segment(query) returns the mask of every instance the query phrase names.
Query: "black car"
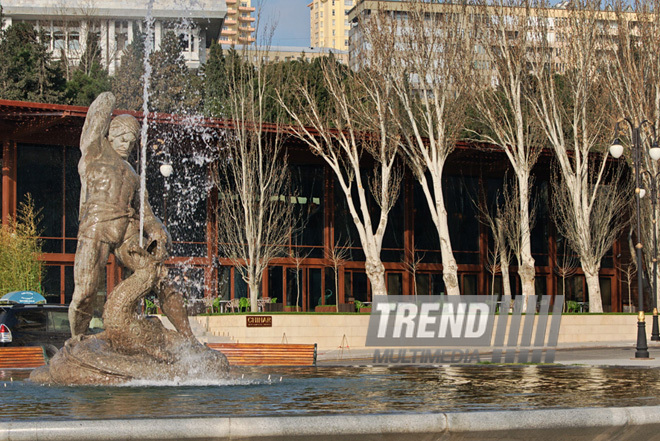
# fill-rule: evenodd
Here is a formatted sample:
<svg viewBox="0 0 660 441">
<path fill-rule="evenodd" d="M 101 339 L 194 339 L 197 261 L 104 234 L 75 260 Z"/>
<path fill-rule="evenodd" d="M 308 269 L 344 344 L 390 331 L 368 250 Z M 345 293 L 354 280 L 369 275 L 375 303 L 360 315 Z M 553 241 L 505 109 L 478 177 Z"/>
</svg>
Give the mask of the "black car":
<svg viewBox="0 0 660 441">
<path fill-rule="evenodd" d="M 42 346 L 49 357 L 53 356 L 71 335 L 68 317 L 68 306 L 51 304 L 32 304 L 28 305 L 15 304 L 11 305 L 0 305 L 0 346 Z"/>
</svg>

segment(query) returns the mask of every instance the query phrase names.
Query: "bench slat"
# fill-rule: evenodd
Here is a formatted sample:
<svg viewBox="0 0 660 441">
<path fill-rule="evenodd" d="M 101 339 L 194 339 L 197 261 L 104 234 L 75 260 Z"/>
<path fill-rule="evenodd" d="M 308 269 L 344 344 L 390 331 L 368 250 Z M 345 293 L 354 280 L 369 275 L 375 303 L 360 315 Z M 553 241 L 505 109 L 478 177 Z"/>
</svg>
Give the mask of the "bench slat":
<svg viewBox="0 0 660 441">
<path fill-rule="evenodd" d="M 316 362 L 317 348 L 316 344 L 258 344 L 238 343 L 234 344 L 230 343 L 208 343 L 207 346 L 215 350 L 221 351 L 227 358 L 230 364 L 242 366 L 315 366 Z"/>
<path fill-rule="evenodd" d="M 32 368 L 41 366 L 46 364 L 46 360 L 43 348 L 39 347 L 0 347 L 0 368 L 10 369 L 15 368 Z"/>
</svg>

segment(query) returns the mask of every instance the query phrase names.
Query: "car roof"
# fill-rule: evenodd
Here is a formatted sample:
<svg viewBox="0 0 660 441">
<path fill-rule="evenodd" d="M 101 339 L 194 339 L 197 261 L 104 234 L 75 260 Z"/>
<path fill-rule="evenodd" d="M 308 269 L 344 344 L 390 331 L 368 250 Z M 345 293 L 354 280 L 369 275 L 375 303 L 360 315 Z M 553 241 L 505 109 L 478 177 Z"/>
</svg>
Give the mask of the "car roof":
<svg viewBox="0 0 660 441">
<path fill-rule="evenodd" d="M 0 304 L 0 309 L 9 309 L 16 310 L 31 309 L 29 310 L 36 309 L 68 309 L 68 305 L 58 304 Z"/>
</svg>

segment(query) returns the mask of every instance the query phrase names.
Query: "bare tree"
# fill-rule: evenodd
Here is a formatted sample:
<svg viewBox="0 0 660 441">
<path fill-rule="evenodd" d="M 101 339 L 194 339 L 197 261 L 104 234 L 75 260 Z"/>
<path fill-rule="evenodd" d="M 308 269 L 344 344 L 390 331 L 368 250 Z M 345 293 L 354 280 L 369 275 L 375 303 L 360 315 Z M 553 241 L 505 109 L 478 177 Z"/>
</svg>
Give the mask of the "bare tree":
<svg viewBox="0 0 660 441">
<path fill-rule="evenodd" d="M 599 280 L 600 260 L 612 242 L 612 231 L 620 231 L 616 216 L 622 213 L 621 200 L 614 181 L 609 187 L 603 187 L 607 161 L 607 149 L 597 150 L 606 144 L 606 133 L 610 133 L 607 99 L 603 66 L 605 60 L 603 56 L 609 44 L 599 23 L 602 5 L 599 0 L 576 0 L 567 5 L 565 10 L 559 10 L 553 21 L 540 21 L 538 25 L 547 26 L 543 33 L 548 36 L 535 45 L 533 70 L 535 93 L 530 99 L 547 140 L 554 151 L 561 177 L 555 180 L 557 201 L 555 207 L 558 215 L 557 224 L 578 254 L 587 283 L 589 295 L 589 311 L 602 313 L 602 302 Z M 559 43 L 561 58 L 557 60 L 555 42 Z M 615 205 L 609 208 L 603 203 L 608 199 Z"/>
<path fill-rule="evenodd" d="M 555 264 L 554 271 L 562 280 L 562 295 L 566 296 L 566 279 L 574 276 L 579 271 L 579 260 L 573 251 L 566 243 L 565 239 L 563 248 L 561 253 Z M 564 302 L 566 301 L 566 297 L 564 297 Z"/>
<path fill-rule="evenodd" d="M 523 235 L 522 230 L 527 229 L 531 230 L 534 226 L 536 222 L 537 205 L 535 201 L 531 203 L 528 198 L 527 221 L 523 224 L 520 214 L 520 194 L 521 190 L 517 179 L 509 180 L 505 174 L 503 192 L 503 200 L 499 217 L 502 233 L 506 241 L 509 252 L 516 256 L 516 260 L 519 262 L 523 261 L 522 255 L 527 244 L 522 240 Z M 531 187 L 534 180 L 530 177 L 528 181 Z"/>
<path fill-rule="evenodd" d="M 289 257 L 293 262 L 296 272 L 296 311 L 299 311 L 300 306 L 301 282 L 300 277 L 301 269 L 306 260 L 309 256 L 311 252 L 311 248 L 302 247 L 299 242 L 300 236 L 299 234 L 294 234 L 292 238 L 292 242 L 289 253 Z M 298 229 L 300 230 L 304 229 L 305 225 L 301 225 Z"/>
<path fill-rule="evenodd" d="M 629 262 L 625 265 L 621 262 L 616 265 L 616 269 L 622 273 L 625 277 L 626 282 L 627 286 L 628 300 L 628 304 L 629 312 L 635 312 L 631 309 L 634 307 L 632 296 L 632 286 L 637 269 L 634 257 L 628 261 Z M 634 247 L 632 244 L 632 231 L 630 231 L 628 236 L 629 238 L 629 247 L 632 252 L 630 255 L 633 256 L 635 255 L 634 251 Z"/>
<path fill-rule="evenodd" d="M 338 288 L 339 284 L 338 280 L 339 274 L 339 269 L 344 266 L 350 255 L 350 250 L 351 245 L 350 241 L 342 242 L 340 235 L 338 238 L 330 243 L 330 246 L 325 249 L 325 257 L 330 263 L 334 271 L 334 288 L 336 312 L 339 312 Z"/>
<path fill-rule="evenodd" d="M 396 164 L 399 142 L 395 134 L 393 116 L 387 108 L 393 92 L 377 68 L 363 74 L 352 74 L 332 59 L 327 58 L 322 61 L 322 74 L 325 87 L 329 95 L 329 109 L 324 112 L 315 91 L 315 85 L 299 82 L 295 84 L 297 100 L 296 107 L 285 102 L 279 93 L 279 102 L 287 111 L 295 123 L 294 131 L 296 136 L 308 145 L 312 152 L 322 158 L 335 174 L 337 183 L 344 194 L 347 206 L 358 233 L 366 257 L 365 270 L 371 284 L 373 295 L 386 295 L 385 270 L 380 256 L 389 213 L 398 197 L 402 173 Z M 374 163 L 370 180 L 362 171 L 368 160 Z M 367 187 L 369 187 L 379 210 L 371 210 Z M 387 47 L 374 49 L 374 60 L 382 63 L 384 59 L 376 57 Z M 385 46 L 389 38 L 383 38 Z"/>
<path fill-rule="evenodd" d="M 404 266 L 408 273 L 412 276 L 413 290 L 414 296 L 418 296 L 417 281 L 417 275 L 419 267 L 423 260 L 425 255 L 424 251 L 420 253 L 416 248 L 414 242 L 411 247 L 406 249 L 405 255 L 403 260 Z"/>
<path fill-rule="evenodd" d="M 479 213 L 478 218 L 481 223 L 489 228 L 493 241 L 493 249 L 488 249 L 488 260 L 485 268 L 492 274 L 491 287 L 491 294 L 494 294 L 495 277 L 497 273 L 502 273 L 503 295 L 511 296 L 510 275 L 509 271 L 510 267 L 512 248 L 509 244 L 513 241 L 506 236 L 516 232 L 515 228 L 506 225 L 510 222 L 515 222 L 518 214 L 517 202 L 511 196 L 511 191 L 507 190 L 509 182 L 505 174 L 503 182 L 506 190 L 502 193 L 498 192 L 493 205 L 489 207 L 485 191 L 481 189 L 480 201 L 472 200 Z M 515 242 L 520 238 L 514 237 L 513 242 Z"/>
<path fill-rule="evenodd" d="M 398 101 L 389 107 L 397 109 L 400 114 L 396 119 L 403 139 L 402 152 L 420 185 L 430 210 L 431 216 L 438 233 L 443 267 L 443 278 L 448 295 L 460 295 L 457 273 L 457 265 L 452 249 L 442 184 L 442 178 L 447 158 L 454 149 L 464 123 L 467 99 L 465 94 L 470 85 L 466 80 L 474 53 L 473 29 L 466 4 L 435 4 L 419 0 L 408 1 L 405 13 L 390 12 L 374 10 L 361 24 L 364 51 L 357 54 L 359 60 L 369 60 L 368 55 L 384 36 L 392 36 L 394 41 L 387 55 L 387 80 L 391 83 Z"/>
<path fill-rule="evenodd" d="M 575 200 L 570 187 L 561 181 L 564 177 L 556 169 L 551 182 L 554 197 L 553 204 L 553 217 L 560 232 L 566 239 L 572 249 L 577 250 L 588 285 L 589 293 L 589 312 L 602 312 L 602 302 L 598 302 L 600 295 L 595 300 L 590 283 L 590 277 L 596 277 L 591 282 L 599 285 L 598 273 L 600 269 L 600 262 L 602 258 L 629 223 L 630 199 L 625 196 L 630 194 L 632 190 L 632 181 L 624 176 L 620 166 L 613 166 L 614 170 L 610 170 L 605 179 L 596 186 L 596 181 L 593 176 L 588 176 L 587 192 L 594 195 L 593 200 L 589 207 L 589 217 L 585 220 L 586 225 L 580 224 L 575 221 Z M 584 234 L 588 234 L 588 249 L 584 247 Z M 585 262 L 589 265 L 587 268 L 594 268 L 595 273 L 589 273 L 585 267 Z"/>
<path fill-rule="evenodd" d="M 612 2 L 612 12 L 609 16 L 613 50 L 606 52 L 610 56 L 606 64 L 607 82 L 618 118 L 628 117 L 636 126 L 645 120 L 655 124 L 656 129 L 660 127 L 660 0 L 637 0 L 632 2 Z M 653 280 L 653 255 L 652 239 L 654 231 L 660 237 L 660 225 L 652 222 L 653 214 L 650 198 L 646 198 L 642 201 L 642 231 L 637 233 L 638 240 L 643 244 L 643 270 L 648 280 Z M 656 176 L 660 171 L 660 165 L 646 154 L 641 153 L 641 168 Z M 643 187 L 649 190 L 653 183 L 647 174 L 642 174 Z M 648 146 L 650 131 L 645 131 L 643 142 Z M 624 156 L 632 166 L 633 151 Z M 660 206 L 656 206 L 655 219 L 660 218 Z M 627 138 L 627 130 L 622 135 Z"/>
<path fill-rule="evenodd" d="M 257 66 L 244 61 L 239 57 L 232 57 L 226 64 L 228 116 L 233 120 L 234 130 L 228 133 L 223 155 L 212 175 L 219 192 L 219 198 L 217 219 L 219 246 L 225 256 L 231 260 L 249 287 L 251 311 L 256 312 L 259 289 L 264 271 L 273 258 L 285 256 L 296 222 L 292 200 L 288 164 L 281 131 L 268 131 L 264 119 L 266 110 L 267 91 L 271 81 L 259 64 L 263 58 L 257 51 Z M 276 124 L 280 121 L 267 121 Z"/>
<path fill-rule="evenodd" d="M 530 217 L 531 172 L 542 149 L 532 111 L 528 102 L 529 68 L 531 48 L 539 41 L 541 28 L 537 25 L 540 9 L 534 7 L 534 1 L 524 0 L 499 0 L 491 1 L 481 0 L 477 9 L 482 20 L 477 33 L 477 60 L 473 65 L 473 95 L 478 122 L 488 129 L 477 133 L 478 138 L 502 149 L 513 168 L 517 182 L 517 216 L 516 223 L 519 237 L 515 239 L 517 246 L 518 271 L 524 296 L 535 295 L 535 263 L 531 250 L 531 235 L 532 223 Z"/>
</svg>

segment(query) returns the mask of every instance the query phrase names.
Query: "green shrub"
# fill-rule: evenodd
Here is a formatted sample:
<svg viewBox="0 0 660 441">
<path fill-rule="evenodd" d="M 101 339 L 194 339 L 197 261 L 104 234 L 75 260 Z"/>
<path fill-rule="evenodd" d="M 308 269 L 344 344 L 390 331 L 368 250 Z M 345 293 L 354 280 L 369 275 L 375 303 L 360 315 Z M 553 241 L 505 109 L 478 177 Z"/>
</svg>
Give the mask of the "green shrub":
<svg viewBox="0 0 660 441">
<path fill-rule="evenodd" d="M 40 219 L 40 210 L 35 210 L 34 202 L 28 193 L 25 202 L 20 203 L 17 212 L 17 218 L 4 223 L 0 227 L 0 296 L 13 291 L 30 290 L 42 293 L 41 283 L 43 271 L 43 262 L 37 259 L 42 252 L 38 226 Z"/>
<path fill-rule="evenodd" d="M 567 300 L 566 303 L 566 312 L 569 313 L 575 312 L 579 312 L 580 308 L 579 304 L 577 301 Z"/>
</svg>

